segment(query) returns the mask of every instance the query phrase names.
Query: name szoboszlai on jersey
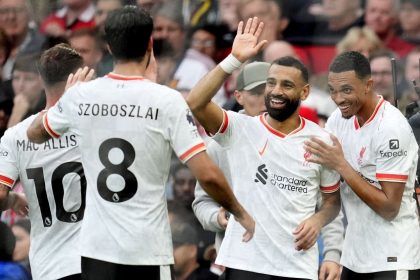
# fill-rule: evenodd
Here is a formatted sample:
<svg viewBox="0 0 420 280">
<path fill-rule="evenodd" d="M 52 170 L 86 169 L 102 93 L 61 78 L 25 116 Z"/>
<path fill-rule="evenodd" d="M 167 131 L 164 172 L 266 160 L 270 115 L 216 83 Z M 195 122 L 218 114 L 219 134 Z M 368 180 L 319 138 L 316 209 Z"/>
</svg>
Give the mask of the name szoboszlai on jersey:
<svg viewBox="0 0 420 280">
<path fill-rule="evenodd" d="M 166 207 L 165 186 L 168 176 L 172 149 L 183 162 L 206 149 L 198 133 L 190 111 L 181 95 L 175 91 L 142 78 L 121 76 L 111 73 L 105 77 L 73 86 L 44 117 L 44 126 L 51 135 L 57 137 L 68 130 L 80 137 L 80 148 L 88 186 L 86 199 L 87 205 L 81 235 L 81 252 L 83 256 L 115 263 L 133 265 L 164 265 L 173 263 L 172 243 Z"/>
</svg>

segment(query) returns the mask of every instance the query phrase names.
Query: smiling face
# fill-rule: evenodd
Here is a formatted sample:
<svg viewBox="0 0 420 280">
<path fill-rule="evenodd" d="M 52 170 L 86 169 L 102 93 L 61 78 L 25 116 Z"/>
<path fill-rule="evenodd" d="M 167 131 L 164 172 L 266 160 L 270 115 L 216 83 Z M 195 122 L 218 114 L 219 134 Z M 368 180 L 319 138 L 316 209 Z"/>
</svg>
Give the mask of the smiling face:
<svg viewBox="0 0 420 280">
<path fill-rule="evenodd" d="M 279 121 L 283 121 L 287 119 L 296 112 L 301 100 L 305 100 L 309 92 L 309 85 L 305 82 L 299 69 L 293 67 L 274 64 L 270 67 L 266 85 L 265 96 L 265 103 L 269 116 Z"/>
<path fill-rule="evenodd" d="M 355 71 L 347 71 L 339 73 L 330 72 L 328 76 L 328 86 L 331 97 L 341 111 L 343 117 L 347 119 L 361 112 L 365 100 L 370 87 L 372 86 L 372 79 L 359 79 L 356 75 Z"/>
</svg>

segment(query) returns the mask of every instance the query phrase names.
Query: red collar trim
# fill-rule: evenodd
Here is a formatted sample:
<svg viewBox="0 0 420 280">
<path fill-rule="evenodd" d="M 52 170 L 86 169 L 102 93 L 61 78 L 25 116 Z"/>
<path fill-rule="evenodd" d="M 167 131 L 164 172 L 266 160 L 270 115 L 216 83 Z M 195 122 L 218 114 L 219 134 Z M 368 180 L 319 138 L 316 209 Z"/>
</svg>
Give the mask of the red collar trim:
<svg viewBox="0 0 420 280">
<path fill-rule="evenodd" d="M 127 80 L 125 81 L 132 80 L 145 80 L 145 78 L 141 76 L 127 76 L 116 74 L 111 72 L 106 75 L 106 77 L 113 79 L 120 80 Z"/>
<path fill-rule="evenodd" d="M 271 127 L 268 123 L 265 118 L 266 117 L 268 113 L 263 113 L 265 114 L 260 115 L 260 120 L 262 123 L 270 132 L 279 137 L 284 138 L 287 136 L 289 136 L 297 133 L 302 130 L 305 126 L 305 119 L 301 117 L 300 118 L 300 125 L 294 130 L 288 134 L 285 134 Z"/>
<path fill-rule="evenodd" d="M 364 124 L 363 126 L 367 125 L 368 123 L 372 122 L 375 117 L 376 116 L 379 109 L 385 101 L 382 96 L 378 96 L 380 97 L 380 99 L 378 103 L 375 108 L 374 112 L 373 113 L 369 118 Z M 360 126 L 358 120 L 356 116 L 354 116 L 354 125 L 356 130 L 360 128 Z"/>
</svg>

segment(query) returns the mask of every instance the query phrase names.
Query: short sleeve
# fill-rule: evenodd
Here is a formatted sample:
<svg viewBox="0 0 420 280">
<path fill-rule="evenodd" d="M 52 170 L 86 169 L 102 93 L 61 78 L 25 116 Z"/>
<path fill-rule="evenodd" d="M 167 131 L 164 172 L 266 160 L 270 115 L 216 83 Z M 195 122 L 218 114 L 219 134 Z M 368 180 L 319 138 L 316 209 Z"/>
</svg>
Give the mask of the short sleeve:
<svg viewBox="0 0 420 280">
<path fill-rule="evenodd" d="M 185 101 L 181 95 L 176 95 L 176 97 L 172 99 L 171 109 L 168 120 L 165 124 L 169 133 L 170 142 L 173 149 L 180 160 L 184 163 L 197 154 L 205 150 L 206 148 L 204 143 L 198 132 L 193 116 Z"/>
<path fill-rule="evenodd" d="M 212 136 L 213 140 L 215 140 L 220 146 L 224 147 L 228 147 L 232 145 L 232 144 L 235 140 L 236 133 L 233 133 L 236 129 L 238 121 L 238 113 L 231 111 L 227 111 L 223 110 L 223 121 L 221 126 L 216 134 Z"/>
<path fill-rule="evenodd" d="M 19 170 L 17 162 L 16 145 L 13 136 L 15 133 L 12 129 L 8 129 L 4 135 L 1 139 L 0 148 L 0 183 L 7 186 L 11 189 L 14 185 L 19 175 Z"/>
<path fill-rule="evenodd" d="M 53 107 L 51 107 L 43 117 L 43 123 L 46 130 L 52 137 L 57 138 L 64 133 L 71 127 L 72 123 L 72 113 L 76 110 L 76 106 L 75 97 L 78 86 L 77 85 L 70 88 L 58 101 Z"/>
<path fill-rule="evenodd" d="M 412 131 L 409 127 L 404 125 L 394 126 L 387 125 L 379 132 L 378 137 L 375 138 L 376 146 L 376 178 L 380 181 L 400 182 L 404 183 L 407 182 L 409 173 L 413 163 L 417 156 L 418 151 Z"/>
<path fill-rule="evenodd" d="M 321 182 L 320 186 L 321 192 L 326 193 L 332 193 L 340 189 L 340 176 L 335 170 L 322 167 L 321 174 Z"/>
</svg>

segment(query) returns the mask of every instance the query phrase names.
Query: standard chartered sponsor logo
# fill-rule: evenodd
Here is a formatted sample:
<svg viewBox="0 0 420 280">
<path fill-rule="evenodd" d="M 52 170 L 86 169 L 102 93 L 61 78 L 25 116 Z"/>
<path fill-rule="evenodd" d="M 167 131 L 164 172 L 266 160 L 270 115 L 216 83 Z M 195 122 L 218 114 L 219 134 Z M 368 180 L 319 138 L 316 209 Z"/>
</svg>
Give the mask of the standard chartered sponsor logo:
<svg viewBox="0 0 420 280">
<path fill-rule="evenodd" d="M 270 183 L 274 186 L 278 188 L 278 189 L 290 191 L 302 193 L 307 193 L 307 180 L 303 180 L 292 177 L 289 177 L 273 174 L 272 178 L 270 179 Z"/>
</svg>

